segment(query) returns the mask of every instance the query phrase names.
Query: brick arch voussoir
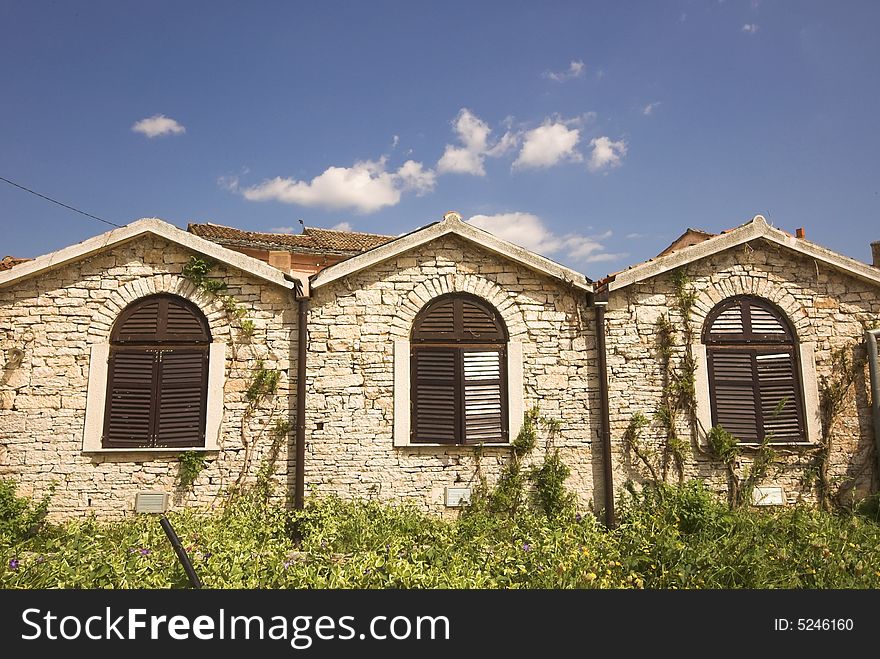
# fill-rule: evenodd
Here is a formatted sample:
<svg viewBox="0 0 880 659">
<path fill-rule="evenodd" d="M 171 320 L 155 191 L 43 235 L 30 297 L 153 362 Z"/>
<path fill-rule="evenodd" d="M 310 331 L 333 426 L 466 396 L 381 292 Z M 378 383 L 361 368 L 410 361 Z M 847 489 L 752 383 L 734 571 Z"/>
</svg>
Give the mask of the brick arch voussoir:
<svg viewBox="0 0 880 659">
<path fill-rule="evenodd" d="M 498 311 L 507 326 L 510 340 L 516 340 L 525 337 L 527 333 L 525 320 L 516 304 L 500 305 L 505 300 L 513 301 L 512 296 L 498 284 L 482 277 L 469 274 L 465 275 L 457 274 L 434 277 L 419 284 L 413 291 L 421 303 L 416 309 L 414 305 L 405 305 L 399 308 L 396 322 L 390 326 L 391 333 L 402 339 L 407 339 L 411 328 L 417 314 L 435 296 L 426 294 L 432 289 L 444 293 L 468 293 L 490 302 Z"/>
<path fill-rule="evenodd" d="M 737 276 L 724 280 L 724 285 L 711 286 L 699 292 L 694 307 L 693 323 L 701 330 L 710 311 L 718 304 L 730 297 L 742 295 L 751 295 L 765 299 L 777 306 L 784 313 L 796 332 L 798 339 L 802 341 L 810 337 L 812 330 L 812 325 L 804 307 L 785 289 L 772 282 L 760 282 L 752 281 L 753 278 Z"/>
<path fill-rule="evenodd" d="M 161 293 L 173 294 L 188 300 L 197 306 L 206 315 L 213 342 L 228 342 L 231 336 L 231 329 L 222 302 L 212 295 L 204 293 L 190 281 L 181 276 L 168 274 L 158 274 L 139 278 L 125 284 L 112 293 L 98 310 L 93 313 L 88 332 L 88 342 L 93 343 L 107 342 L 113 325 L 120 312 L 131 303 L 146 296 Z"/>
</svg>

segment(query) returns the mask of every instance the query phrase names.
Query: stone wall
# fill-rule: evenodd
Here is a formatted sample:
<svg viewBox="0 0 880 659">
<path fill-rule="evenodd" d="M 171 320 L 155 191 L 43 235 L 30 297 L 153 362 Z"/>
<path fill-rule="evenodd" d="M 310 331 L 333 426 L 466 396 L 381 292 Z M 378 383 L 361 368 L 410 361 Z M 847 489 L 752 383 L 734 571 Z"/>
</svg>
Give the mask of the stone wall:
<svg viewBox="0 0 880 659">
<path fill-rule="evenodd" d="M 243 472 L 251 482 L 272 440 L 267 429 L 278 419 L 292 420 L 295 407 L 296 310 L 286 290 L 229 267 L 218 266 L 211 276 L 224 282 L 256 328 L 249 340 L 216 297 L 200 292 L 180 274 L 192 255 L 176 244 L 147 235 L 77 262 L 0 287 L 0 477 L 16 479 L 22 492 L 41 496 L 54 481 L 57 488 L 49 511 L 55 519 L 92 513 L 107 518 L 131 514 L 136 490 L 159 489 L 172 492 L 174 505 L 211 506 Z M 157 292 L 175 293 L 196 303 L 208 317 L 213 341 L 227 342 L 224 393 L 224 412 L 219 440 L 221 451 L 207 454 L 208 464 L 189 491 L 178 488 L 178 452 L 82 453 L 90 352 L 91 345 L 108 341 L 113 320 L 129 301 Z M 281 370 L 277 395 L 261 404 L 242 430 L 242 417 L 247 404 L 245 393 L 258 359 L 263 359 L 265 368 Z M 288 495 L 288 443 L 293 441 L 292 431 L 282 443 L 277 465 L 275 497 Z"/>
<path fill-rule="evenodd" d="M 572 473 L 567 485 L 577 492 L 582 509 L 588 506 L 601 477 L 596 384 L 595 336 L 592 311 L 586 308 L 584 292 L 510 262 L 457 237 L 448 236 L 313 291 L 309 317 L 309 346 L 305 480 L 312 492 L 410 502 L 426 510 L 444 511 L 444 487 L 473 485 L 475 474 L 473 447 L 393 446 L 394 380 L 394 340 L 408 339 L 416 313 L 431 299 L 446 292 L 469 292 L 494 304 L 507 325 L 511 341 L 522 341 L 525 409 L 538 404 L 542 413 L 561 420 L 561 431 L 555 442 Z M 484 475 L 492 481 L 511 452 L 509 448 L 486 448 L 480 465 Z"/>
<path fill-rule="evenodd" d="M 685 270 L 697 296 L 692 318 L 694 334 L 698 341 L 707 314 L 717 303 L 730 296 L 748 294 L 769 299 L 786 313 L 801 343 L 814 343 L 817 379 L 832 375 L 832 351 L 857 346 L 857 354 L 864 355 L 864 325 L 880 321 L 880 291 L 874 286 L 760 239 L 689 264 Z M 612 438 L 614 453 L 615 490 L 619 493 L 626 480 L 644 480 L 646 473 L 624 449 L 623 436 L 633 414 L 640 411 L 650 418 L 661 400 L 662 372 L 656 349 L 658 317 L 666 314 L 678 332 L 677 342 L 681 344 L 682 319 L 677 312 L 672 273 L 666 273 L 611 293 L 606 317 Z M 875 471 L 874 442 L 867 392 L 870 386 L 865 371 L 856 382 L 846 409 L 834 426 L 830 474 L 837 485 L 844 484 L 847 492 L 844 497 L 861 496 L 870 490 Z M 816 499 L 815 479 L 810 476 L 810 461 L 815 452 L 781 448 L 780 464 L 760 485 L 783 485 L 789 502 Z M 718 492 L 727 492 L 724 468 L 693 451 L 686 465 L 686 477 L 704 477 Z M 656 422 L 644 430 L 643 439 L 659 451 L 664 436 Z M 678 430 L 681 437 L 691 438 L 686 420 L 681 417 Z M 739 472 L 746 470 L 754 453 L 745 452 Z M 684 350 L 678 347 L 673 361 L 679 360 Z M 670 470 L 670 480 L 675 480 L 675 472 Z"/>
</svg>

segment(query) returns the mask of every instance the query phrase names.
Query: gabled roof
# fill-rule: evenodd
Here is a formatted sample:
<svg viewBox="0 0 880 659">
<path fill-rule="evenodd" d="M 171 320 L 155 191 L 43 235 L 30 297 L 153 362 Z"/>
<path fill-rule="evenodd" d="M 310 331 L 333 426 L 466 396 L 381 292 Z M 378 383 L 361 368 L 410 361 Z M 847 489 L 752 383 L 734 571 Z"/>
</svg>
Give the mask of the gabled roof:
<svg viewBox="0 0 880 659">
<path fill-rule="evenodd" d="M 294 283 L 285 278 L 281 271 L 259 260 L 226 248 L 187 232 L 156 218 L 140 219 L 132 223 L 86 240 L 82 242 L 39 257 L 8 270 L 0 272 L 0 287 L 40 272 L 86 258 L 117 244 L 124 243 L 146 234 L 152 234 L 216 260 L 232 266 L 264 280 L 289 289 L 294 289 Z"/>
<path fill-rule="evenodd" d="M 668 247 L 663 250 L 657 257 L 664 256 L 670 253 L 705 241 L 717 235 L 717 234 L 707 232 L 699 229 L 687 228 L 685 232 L 671 243 Z"/>
<path fill-rule="evenodd" d="M 245 247 L 304 253 L 314 253 L 347 255 L 360 253 L 390 241 L 392 236 L 306 227 L 301 234 L 253 232 L 211 223 L 190 223 L 187 230 L 191 233 L 216 243 L 232 247 Z"/>
<path fill-rule="evenodd" d="M 27 258 L 20 258 L 7 255 L 0 260 L 0 271 L 8 270 L 15 266 L 25 262 L 31 260 Z"/>
<path fill-rule="evenodd" d="M 738 227 L 690 246 L 682 248 L 629 268 L 610 276 L 603 281 L 603 287 L 608 291 L 618 290 L 633 284 L 675 269 L 709 256 L 756 239 L 763 239 L 803 255 L 817 260 L 859 279 L 880 286 L 880 269 L 842 255 L 804 239 L 795 237 L 786 232 L 769 225 L 763 216 L 757 214 L 752 220 Z"/>
<path fill-rule="evenodd" d="M 592 282 L 583 275 L 546 258 L 497 237 L 492 234 L 463 221 L 458 213 L 450 212 L 445 214 L 443 220 L 427 225 L 368 251 L 330 266 L 310 278 L 310 288 L 317 288 L 397 256 L 405 252 L 447 235 L 455 235 L 499 255 L 540 273 L 568 282 L 578 288 L 588 291 L 593 291 Z"/>
</svg>

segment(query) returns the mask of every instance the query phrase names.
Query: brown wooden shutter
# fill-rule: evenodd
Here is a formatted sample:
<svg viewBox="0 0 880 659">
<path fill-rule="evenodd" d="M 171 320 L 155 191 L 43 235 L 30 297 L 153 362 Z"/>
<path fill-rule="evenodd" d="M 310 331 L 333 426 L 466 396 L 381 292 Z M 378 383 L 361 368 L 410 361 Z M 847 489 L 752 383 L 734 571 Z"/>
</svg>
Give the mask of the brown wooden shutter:
<svg viewBox="0 0 880 659">
<path fill-rule="evenodd" d="M 107 448 L 133 448 L 150 446 L 153 430 L 153 399 L 157 373 L 154 353 L 142 350 L 136 351 L 129 350 L 111 353 L 108 374 L 108 391 L 105 406 L 104 434 L 102 445 Z"/>
<path fill-rule="evenodd" d="M 806 440 L 802 398 L 796 349 L 793 333 L 784 317 L 775 307 L 758 298 L 743 296 L 723 301 L 708 315 L 704 334 L 707 350 L 713 424 L 722 426 L 741 441 L 748 443 L 758 443 L 767 438 L 772 442 L 798 443 Z"/>
<path fill-rule="evenodd" d="M 459 374 L 458 353 L 457 349 L 433 347 L 413 350 L 411 442 L 456 444 L 458 433 L 459 402 L 457 394 Z"/>
<path fill-rule="evenodd" d="M 752 357 L 749 352 L 737 351 L 718 351 L 709 352 L 710 384 L 712 392 L 713 424 L 721 426 L 742 442 L 753 443 L 760 441 L 758 411 L 752 365 Z"/>
<path fill-rule="evenodd" d="M 194 447 L 205 446 L 205 436 L 209 331 L 206 318 L 192 303 L 176 296 L 161 294 L 142 298 L 122 311 L 112 331 L 104 427 L 103 446 L 107 448 Z"/>
<path fill-rule="evenodd" d="M 154 445 L 158 447 L 185 447 L 204 446 L 207 387 L 207 350 L 201 349 L 174 348 L 159 352 L 158 403 L 155 407 L 156 415 Z"/>
<path fill-rule="evenodd" d="M 469 444 L 507 442 L 507 396 L 505 358 L 506 328 L 495 310 L 484 301 L 470 295 L 454 294 L 441 296 L 430 303 L 421 311 L 414 322 L 411 358 L 411 442 L 419 443 Z"/>
</svg>

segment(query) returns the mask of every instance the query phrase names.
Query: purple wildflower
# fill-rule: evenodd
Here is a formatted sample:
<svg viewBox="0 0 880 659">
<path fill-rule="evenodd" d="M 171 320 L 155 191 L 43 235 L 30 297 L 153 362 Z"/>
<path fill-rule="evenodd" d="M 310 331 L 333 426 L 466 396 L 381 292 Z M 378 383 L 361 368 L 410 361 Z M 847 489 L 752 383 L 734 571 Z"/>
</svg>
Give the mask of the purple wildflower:
<svg viewBox="0 0 880 659">
<path fill-rule="evenodd" d="M 284 569 L 286 570 L 289 568 L 292 563 L 290 560 L 286 560 L 283 564 Z"/>
<path fill-rule="evenodd" d="M 19 559 L 11 559 L 9 562 L 9 568 L 12 570 L 17 570 L 20 564 L 20 563 Z"/>
<path fill-rule="evenodd" d="M 576 522 L 580 522 L 582 519 L 582 515 L 579 513 L 578 512 L 575 516 L 575 520 Z"/>
<path fill-rule="evenodd" d="M 529 543 L 525 543 L 522 545 L 522 549 L 527 552 L 531 550 L 531 546 Z"/>
<path fill-rule="evenodd" d="M 151 549 L 147 548 L 141 548 L 139 551 L 140 555 L 145 556 L 146 556 L 152 553 Z"/>
<path fill-rule="evenodd" d="M 366 568 L 363 573 L 366 575 L 370 574 L 372 570 L 370 568 Z"/>
</svg>

